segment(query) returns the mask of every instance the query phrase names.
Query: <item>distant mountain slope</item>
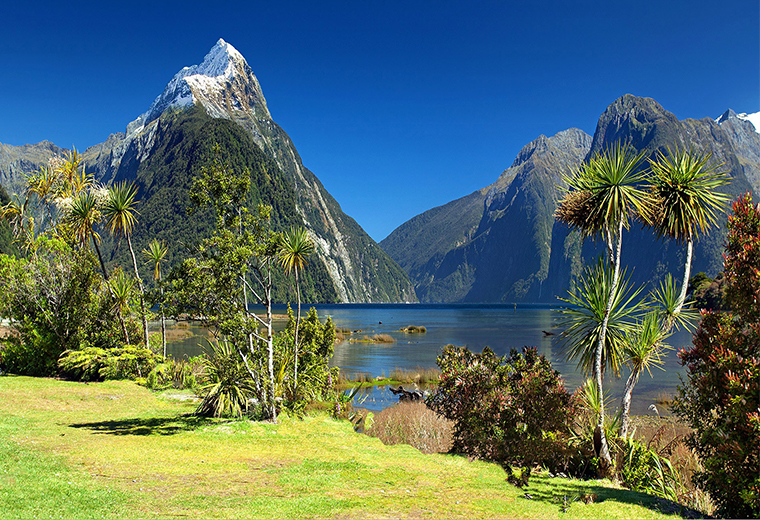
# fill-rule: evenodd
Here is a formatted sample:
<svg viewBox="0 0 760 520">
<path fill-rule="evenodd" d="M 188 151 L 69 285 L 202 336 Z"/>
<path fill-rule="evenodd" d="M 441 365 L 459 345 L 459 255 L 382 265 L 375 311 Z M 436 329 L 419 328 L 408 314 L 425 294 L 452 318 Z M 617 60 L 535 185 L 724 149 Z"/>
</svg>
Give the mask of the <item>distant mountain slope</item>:
<svg viewBox="0 0 760 520">
<path fill-rule="evenodd" d="M 303 225 L 303 220 L 295 209 L 295 196 L 292 186 L 276 164 L 259 149 L 245 130 L 228 120 L 211 118 L 199 107 L 162 114 L 158 121 L 153 149 L 147 159 L 141 162 L 124 160 L 113 181 L 135 180 L 139 191 L 138 196 L 139 221 L 132 238 L 135 250 L 142 250 L 154 237 L 169 243 L 169 263 L 187 257 L 200 238 L 211 236 L 216 221 L 209 209 L 199 209 L 188 216 L 186 209 L 193 207 L 188 196 L 195 173 L 213 157 L 213 146 L 218 145 L 226 162 L 236 171 L 250 171 L 252 188 L 248 205 L 266 202 L 272 206 L 272 224 L 275 229 L 284 229 L 294 225 Z M 338 295 L 323 262 L 313 257 L 303 273 L 301 286 L 304 302 L 338 302 Z M 120 265 L 130 266 L 129 252 L 125 246 L 116 247 L 111 241 L 105 252 Z M 293 298 L 287 294 L 290 284 L 280 275 L 275 286 L 275 300 L 285 302 Z"/>
<path fill-rule="evenodd" d="M 727 134 L 734 148 L 736 154 L 744 170 L 745 175 L 756 193 L 760 193 L 760 130 L 755 125 L 760 123 L 760 117 L 751 117 L 757 122 L 753 124 L 746 114 L 737 115 L 733 110 L 727 110 L 716 122 Z M 760 113 L 751 115 L 760 116 Z"/>
<path fill-rule="evenodd" d="M 591 144 L 591 137 L 577 129 L 569 129 L 550 138 L 541 136 L 523 148 L 511 166 L 490 186 L 461 199 L 419 215 L 390 234 L 380 245 L 410 274 L 421 301 L 433 302 L 521 300 L 528 297 L 539 298 L 541 285 L 548 273 L 553 215 L 557 200 L 556 185 L 561 183 L 561 172 L 576 166 L 583 160 Z"/>
<path fill-rule="evenodd" d="M 38 170 L 40 166 L 47 165 L 49 159 L 57 155 L 61 155 L 66 151 L 48 141 L 43 141 L 39 143 L 16 146 L 0 143 L 0 182 L 10 193 L 17 193 L 23 186 L 25 174 Z"/>
<path fill-rule="evenodd" d="M 483 190 L 415 217 L 395 230 L 380 245 L 409 272 L 421 301 L 436 302 L 556 301 L 556 295 L 564 295 L 582 268 L 602 252 L 600 244 L 581 240 L 579 235 L 553 220 L 553 214 L 562 186 L 561 175 L 569 172 L 589 155 L 620 141 L 627 141 L 650 157 L 658 151 L 689 146 L 712 153 L 715 161 L 723 164 L 733 182 L 722 190 L 733 197 L 750 189 L 758 190 L 757 181 L 760 176 L 760 137 L 750 122 L 729 111 L 717 121 L 710 119 L 680 121 L 652 99 L 625 95 L 611 104 L 600 117 L 593 139 L 577 130 L 562 132 L 551 138 L 541 136 L 522 150 L 511 167 L 500 176 L 501 185 L 488 187 L 488 195 L 482 197 Z M 634 226 L 624 237 L 623 258 L 635 283 L 660 282 L 668 271 L 681 280 L 684 246 L 668 240 L 657 241 L 651 231 Z M 722 253 L 727 215 L 722 213 L 718 229 L 701 238 L 694 250 L 693 273 L 702 270 L 714 275 L 722 268 Z M 470 230 L 478 212 L 481 216 L 477 229 L 469 232 L 463 241 L 464 230 Z M 455 208 L 463 212 L 461 221 L 457 222 Z"/>
</svg>

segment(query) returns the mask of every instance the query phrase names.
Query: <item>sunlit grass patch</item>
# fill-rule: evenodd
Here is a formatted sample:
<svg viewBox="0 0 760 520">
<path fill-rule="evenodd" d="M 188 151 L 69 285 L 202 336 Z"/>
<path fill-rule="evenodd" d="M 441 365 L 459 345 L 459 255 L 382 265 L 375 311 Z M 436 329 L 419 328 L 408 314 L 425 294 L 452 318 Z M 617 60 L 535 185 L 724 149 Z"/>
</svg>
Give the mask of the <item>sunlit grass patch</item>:
<svg viewBox="0 0 760 520">
<path fill-rule="evenodd" d="M 606 518 L 622 517 L 661 518 L 652 498 L 601 483 L 533 476 L 528 489 L 534 500 L 522 498 L 525 491 L 507 484 L 502 467 L 453 455 L 425 455 L 408 445 L 386 446 L 377 439 L 355 433 L 351 424 L 322 414 L 299 419 L 282 417 L 279 424 L 197 418 L 187 414 L 195 408 L 191 402 L 164 398 L 130 382 L 83 384 L 32 378 L 0 377 L 0 509 L 3 517 L 26 517 L 237 518 L 441 518 L 560 517 L 558 497 L 578 495 L 591 490 L 601 498 L 597 504 L 572 503 L 567 516 Z"/>
</svg>

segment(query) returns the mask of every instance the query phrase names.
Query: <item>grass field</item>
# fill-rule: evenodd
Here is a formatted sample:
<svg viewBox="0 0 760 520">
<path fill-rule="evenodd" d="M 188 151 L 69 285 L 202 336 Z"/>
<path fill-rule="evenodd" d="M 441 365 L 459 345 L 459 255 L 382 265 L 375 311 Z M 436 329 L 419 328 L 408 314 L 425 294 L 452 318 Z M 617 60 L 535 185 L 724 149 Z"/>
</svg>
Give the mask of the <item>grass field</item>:
<svg viewBox="0 0 760 520">
<path fill-rule="evenodd" d="M 353 432 L 351 424 L 321 415 L 298 419 L 282 418 L 279 424 L 200 419 L 185 414 L 193 410 L 193 403 L 149 391 L 128 381 L 87 384 L 3 375 L 0 379 L 0 516 L 4 518 L 503 518 L 676 518 L 668 504 L 643 494 L 616 488 L 606 481 L 584 481 L 534 476 L 525 490 L 506 483 L 504 471 L 499 466 L 452 455 L 425 455 L 406 445 L 385 446 L 377 439 Z M 578 497 L 596 494 L 595 502 L 586 504 Z"/>
</svg>

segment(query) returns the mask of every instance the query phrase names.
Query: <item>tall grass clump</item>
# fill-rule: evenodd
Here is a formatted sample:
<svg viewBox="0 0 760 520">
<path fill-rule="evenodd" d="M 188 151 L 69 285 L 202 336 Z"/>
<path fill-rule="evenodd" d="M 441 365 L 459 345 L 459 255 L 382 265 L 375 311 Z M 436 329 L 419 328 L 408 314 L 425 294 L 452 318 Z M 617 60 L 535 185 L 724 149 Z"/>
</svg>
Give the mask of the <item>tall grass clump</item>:
<svg viewBox="0 0 760 520">
<path fill-rule="evenodd" d="M 424 453 L 446 453 L 452 448 L 452 440 L 453 422 L 436 413 L 421 402 L 403 402 L 388 408 L 376 414 L 370 428 L 365 431 L 368 435 L 378 438 L 386 445 L 403 444 L 411 445 Z"/>
<path fill-rule="evenodd" d="M 428 384 L 433 383 L 437 383 L 441 374 L 440 370 L 436 368 L 424 368 L 418 367 L 415 369 L 406 369 L 395 367 L 390 373 L 390 380 L 407 383 Z"/>
</svg>

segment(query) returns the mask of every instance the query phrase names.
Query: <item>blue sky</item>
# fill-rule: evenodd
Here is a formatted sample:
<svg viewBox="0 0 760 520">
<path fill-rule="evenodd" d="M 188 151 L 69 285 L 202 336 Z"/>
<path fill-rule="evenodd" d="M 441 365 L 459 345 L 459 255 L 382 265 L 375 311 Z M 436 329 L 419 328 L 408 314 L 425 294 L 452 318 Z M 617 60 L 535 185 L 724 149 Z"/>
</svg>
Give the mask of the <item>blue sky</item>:
<svg viewBox="0 0 760 520">
<path fill-rule="evenodd" d="M 244 55 L 260 81 L 273 118 L 291 136 L 304 161 L 348 213 L 377 241 L 413 216 L 490 184 L 510 165 L 521 147 L 537 137 L 577 126 L 592 135 L 599 116 L 612 101 L 626 93 L 653 98 L 679 118 L 717 117 L 728 108 L 749 113 L 760 111 L 760 4 L 757 0 L 705 1 L 454 1 L 283 1 L 273 2 L 28 2 L 0 9 L 4 21 L 0 39 L 0 142 L 15 145 L 49 140 L 60 146 L 84 149 L 119 131 L 145 110 L 180 68 L 198 63 L 221 36 Z"/>
</svg>

